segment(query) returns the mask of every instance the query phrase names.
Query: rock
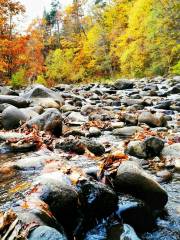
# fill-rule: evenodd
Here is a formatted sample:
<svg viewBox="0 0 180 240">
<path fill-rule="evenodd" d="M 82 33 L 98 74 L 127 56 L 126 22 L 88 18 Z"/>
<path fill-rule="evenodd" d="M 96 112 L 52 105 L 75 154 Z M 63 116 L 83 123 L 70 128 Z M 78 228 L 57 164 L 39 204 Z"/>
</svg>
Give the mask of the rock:
<svg viewBox="0 0 180 240">
<path fill-rule="evenodd" d="M 30 120 L 26 123 L 27 127 L 33 127 L 33 125 L 36 125 L 41 130 L 47 131 L 54 135 L 54 136 L 59 137 L 62 133 L 62 118 L 60 112 L 56 109 L 52 109 L 54 108 L 46 110 L 43 114 L 42 114 Z"/>
<path fill-rule="evenodd" d="M 39 106 L 45 108 L 43 109 L 49 108 L 53 108 L 60 109 L 60 107 L 63 103 L 61 101 L 55 100 L 51 98 L 36 98 L 32 100 L 31 106 Z"/>
<path fill-rule="evenodd" d="M 80 140 L 72 138 L 68 138 L 70 139 L 66 139 L 63 141 L 56 143 L 56 149 L 61 149 L 66 152 L 71 152 L 81 155 L 85 153 L 85 146 Z"/>
<path fill-rule="evenodd" d="M 144 143 L 140 141 L 130 141 L 130 142 L 127 147 L 126 152 L 127 154 L 137 157 L 142 158 L 146 158 L 147 156 L 146 151 L 146 147 Z"/>
<path fill-rule="evenodd" d="M 150 126 L 155 127 L 163 127 L 167 125 L 167 121 L 164 115 L 165 114 L 159 113 L 152 114 L 151 112 L 146 112 L 148 111 L 144 112 L 143 112 L 139 115 L 138 120 L 139 123 L 144 123 Z"/>
<path fill-rule="evenodd" d="M 22 108 L 20 109 L 25 115 L 27 120 L 29 120 L 35 117 L 39 116 L 39 114 L 35 111 L 30 108 Z"/>
<path fill-rule="evenodd" d="M 136 115 L 135 114 L 131 114 L 127 113 L 124 115 L 124 121 L 129 125 L 137 125 L 138 121 L 138 119 Z"/>
<path fill-rule="evenodd" d="M 156 105 L 153 107 L 159 109 L 164 109 L 169 110 L 172 102 L 171 100 L 167 100 L 160 102 Z"/>
<path fill-rule="evenodd" d="M 180 158 L 180 143 L 173 143 L 175 144 L 165 146 L 162 151 L 162 154 L 160 154 L 164 157 L 179 158 Z"/>
<path fill-rule="evenodd" d="M 175 159 L 175 164 L 174 162 L 175 166 L 175 168 L 178 172 L 180 169 L 180 159 Z"/>
<path fill-rule="evenodd" d="M 161 170 L 163 171 L 158 171 L 156 174 L 159 179 L 158 178 L 158 182 L 167 182 L 171 180 L 172 178 L 172 173 L 167 170 Z"/>
<path fill-rule="evenodd" d="M 66 236 L 59 232 L 55 229 L 51 227 L 47 226 L 40 226 L 38 227 L 30 233 L 29 237 L 27 238 L 30 240 L 41 240 L 39 239 L 46 240 L 67 240 Z"/>
<path fill-rule="evenodd" d="M 96 180 L 97 180 L 99 169 L 99 168 L 95 166 L 96 167 L 90 167 L 84 170 L 86 175 L 91 177 Z"/>
<path fill-rule="evenodd" d="M 140 239 L 137 235 L 134 230 L 130 225 L 126 224 L 124 224 L 123 227 L 123 232 L 121 236 L 120 235 L 120 240 L 140 240 Z"/>
<path fill-rule="evenodd" d="M 118 198 L 114 191 L 110 188 L 104 184 L 96 181 L 93 181 L 85 180 L 80 182 L 77 186 L 82 209 L 87 219 L 93 217 L 103 217 L 107 216 L 113 212 L 117 206 Z"/>
<path fill-rule="evenodd" d="M 142 131 L 144 130 L 140 127 L 136 126 L 131 126 L 127 127 L 120 128 L 113 130 L 112 134 L 116 136 L 121 136 L 128 137 L 133 135 L 138 132 Z"/>
<path fill-rule="evenodd" d="M 79 110 L 76 109 L 78 108 L 69 104 L 66 104 L 62 106 L 61 109 L 62 112 L 70 112 L 74 111 L 74 112 Z"/>
<path fill-rule="evenodd" d="M 92 229 L 87 232 L 85 236 L 86 237 L 82 239 L 86 240 L 105 240 L 109 239 L 107 237 L 107 227 L 105 223 L 100 223 Z"/>
<path fill-rule="evenodd" d="M 94 155 L 99 156 L 103 155 L 105 153 L 105 149 L 103 145 L 94 141 L 90 141 L 87 140 L 83 141 L 89 151 L 93 153 Z"/>
<path fill-rule="evenodd" d="M 177 84 L 171 88 L 168 92 L 168 94 L 179 94 L 180 92 L 180 83 Z"/>
<path fill-rule="evenodd" d="M 72 129 L 64 133 L 64 137 L 73 136 L 81 136 L 85 137 L 85 132 L 84 132 L 80 129 Z"/>
<path fill-rule="evenodd" d="M 89 134 L 88 132 L 87 137 L 99 137 L 101 134 L 101 132 L 99 128 L 95 127 L 90 127 L 89 130 Z"/>
<path fill-rule="evenodd" d="M 40 84 L 36 85 L 33 88 L 23 95 L 26 98 L 51 98 L 61 101 L 59 102 L 63 102 L 63 100 L 60 94 L 58 94 L 58 93 L 51 90 L 42 85 L 38 85 Z"/>
<path fill-rule="evenodd" d="M 21 123 L 26 121 L 27 118 L 25 114 L 19 109 L 13 106 L 9 106 L 9 107 L 5 109 L 2 113 L 2 122 L 3 128 L 6 128 L 4 129 L 9 130 L 14 129 L 19 127 Z"/>
<path fill-rule="evenodd" d="M 115 129 L 124 127 L 124 122 L 111 122 L 111 125 L 112 129 Z"/>
<path fill-rule="evenodd" d="M 115 89 L 120 90 L 128 89 L 132 89 L 134 87 L 134 83 L 131 81 L 127 79 L 119 79 L 121 80 L 117 80 L 114 84 L 113 87 L 114 85 Z"/>
<path fill-rule="evenodd" d="M 12 96 L 0 95 L 0 104 L 7 103 L 12 105 L 18 108 L 24 108 L 29 106 L 30 105 L 30 101 L 27 100 L 21 97 L 17 96 Z"/>
<path fill-rule="evenodd" d="M 62 225 L 65 229 L 71 229 L 74 225 L 75 224 L 78 213 L 79 204 L 78 203 L 78 195 L 74 187 L 72 187 L 69 183 L 69 179 L 64 175 L 59 172 L 55 173 L 56 172 L 53 173 L 45 174 L 39 177 L 35 183 L 35 184 L 39 184 L 36 186 L 40 186 L 39 197 L 39 198 L 47 204 L 48 204 L 51 211 L 56 218 Z"/>
<path fill-rule="evenodd" d="M 85 116 L 87 116 L 95 111 L 97 111 L 97 107 L 96 107 L 92 105 L 85 105 L 81 107 L 81 114 Z"/>
<path fill-rule="evenodd" d="M 136 231 L 141 232 L 151 231 L 154 228 L 155 224 L 155 220 L 153 216 L 152 211 L 147 204 L 146 204 L 141 200 L 140 200 L 128 195 L 122 195 L 122 193 L 119 197 L 118 209 L 116 210 L 116 214 L 123 220 L 123 224 L 124 223 L 131 225 Z M 138 222 L 137 220 L 138 218 Z"/>
<path fill-rule="evenodd" d="M 3 86 L 5 87 L 0 87 L 0 94 L 3 95 L 19 96 L 19 94 L 15 91 L 14 91 L 11 89 L 9 88 L 11 87 L 7 87 Z"/>
<path fill-rule="evenodd" d="M 164 141 L 159 138 L 155 137 L 150 137 L 146 139 L 145 139 L 144 143 L 146 151 L 147 156 L 150 157 L 159 156 L 161 152 L 164 147 Z"/>
<path fill-rule="evenodd" d="M 82 113 L 76 112 L 72 112 L 68 115 L 67 120 L 68 118 L 69 122 L 79 122 L 83 123 L 87 121 L 87 117 L 86 117 L 82 115 L 80 114 Z"/>
<path fill-rule="evenodd" d="M 2 113 L 7 107 L 12 106 L 13 106 L 13 105 L 6 103 L 2 103 L 4 104 L 0 104 L 0 113 Z"/>
<path fill-rule="evenodd" d="M 132 161 L 127 161 L 122 163 L 118 169 L 117 174 L 117 175 L 114 182 L 116 191 L 121 192 L 125 192 L 133 195 L 145 201 L 150 207 L 154 209 L 158 209 L 163 208 L 166 204 L 168 200 L 168 196 L 165 190 L 149 175 L 142 169 L 138 166 L 138 164 Z"/>
</svg>

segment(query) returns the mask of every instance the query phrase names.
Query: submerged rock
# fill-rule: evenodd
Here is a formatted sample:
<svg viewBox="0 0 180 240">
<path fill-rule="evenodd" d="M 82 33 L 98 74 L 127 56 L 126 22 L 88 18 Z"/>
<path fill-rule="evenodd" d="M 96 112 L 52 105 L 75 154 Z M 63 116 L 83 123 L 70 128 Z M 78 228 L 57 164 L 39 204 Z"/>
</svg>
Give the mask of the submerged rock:
<svg viewBox="0 0 180 240">
<path fill-rule="evenodd" d="M 127 161 L 122 163 L 118 169 L 117 174 L 117 175 L 114 182 L 116 191 L 121 192 L 125 192 L 133 195 L 145 201 L 151 208 L 158 209 L 163 208 L 166 204 L 168 200 L 168 196 L 165 190 L 149 175 L 142 169 L 138 166 L 138 164 L 132 161 Z"/>
<path fill-rule="evenodd" d="M 51 227 L 47 226 L 40 226 L 38 227 L 30 233 L 29 237 L 27 238 L 30 240 L 41 240 L 39 239 L 46 240 L 67 240 L 66 236 L 59 232 L 55 229 Z"/>
<path fill-rule="evenodd" d="M 129 195 L 122 195 L 122 193 L 119 197 L 118 209 L 117 209 L 116 213 L 123 221 L 123 222 L 128 224 L 132 226 L 136 231 L 141 232 L 149 231 L 153 229 L 155 225 L 155 220 L 153 216 L 152 211 L 147 204 L 146 204 L 141 200 L 135 198 Z"/>
</svg>

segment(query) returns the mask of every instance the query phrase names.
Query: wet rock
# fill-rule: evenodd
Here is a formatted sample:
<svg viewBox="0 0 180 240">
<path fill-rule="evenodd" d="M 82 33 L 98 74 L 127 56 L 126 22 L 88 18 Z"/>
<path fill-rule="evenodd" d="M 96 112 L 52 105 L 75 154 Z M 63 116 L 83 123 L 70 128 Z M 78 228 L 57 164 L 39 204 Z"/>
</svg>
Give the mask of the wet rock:
<svg viewBox="0 0 180 240">
<path fill-rule="evenodd" d="M 168 196 L 165 190 L 149 175 L 142 169 L 139 167 L 137 163 L 129 161 L 127 161 L 122 163 L 118 169 L 117 174 L 117 175 L 114 182 L 116 190 L 120 192 L 124 192 L 129 193 L 143 200 L 152 208 L 156 209 L 163 208 L 166 204 L 168 200 Z"/>
<path fill-rule="evenodd" d="M 54 108 L 46 110 L 43 114 L 42 114 L 28 121 L 26 124 L 29 127 L 33 127 L 33 125 L 36 125 L 41 130 L 47 131 L 54 135 L 54 136 L 59 137 L 62 133 L 62 118 L 60 112 L 56 109 L 52 109 Z"/>
<path fill-rule="evenodd" d="M 176 94 L 180 93 L 180 83 L 177 84 L 171 88 L 168 92 L 168 94 Z"/>
<path fill-rule="evenodd" d="M 35 230 L 34 229 L 31 233 L 28 238 L 30 240 L 41 240 L 39 239 L 48 240 L 67 240 L 67 238 L 63 234 L 59 232 L 55 229 L 48 226 L 39 226 L 41 227 L 37 227 Z"/>
<path fill-rule="evenodd" d="M 72 138 L 68 138 L 70 139 L 64 139 L 66 140 L 57 143 L 55 147 L 57 148 L 55 149 L 61 149 L 66 152 L 70 152 L 75 153 L 81 155 L 85 153 L 85 146 L 80 140 Z"/>
<path fill-rule="evenodd" d="M 62 106 L 61 109 L 62 112 L 68 112 L 75 111 L 79 111 L 76 109 L 78 108 L 69 104 L 66 104 Z"/>
<path fill-rule="evenodd" d="M 109 239 L 107 237 L 107 227 L 105 223 L 99 223 L 97 226 L 90 230 L 86 233 L 85 238 L 82 239 L 86 240 L 105 240 Z"/>
<path fill-rule="evenodd" d="M 40 185 L 39 198 L 46 203 L 49 207 L 51 211 L 56 218 L 62 225 L 66 229 L 71 229 L 75 222 L 77 217 L 78 213 L 77 213 L 79 205 L 78 204 L 78 195 L 74 187 L 72 187 L 69 183 L 69 179 L 64 175 L 59 172 L 55 173 L 53 173 L 45 174 L 38 178 L 35 184 L 38 184 L 39 187 Z"/>
<path fill-rule="evenodd" d="M 164 101 L 163 101 L 154 106 L 154 108 L 161 109 L 166 109 L 166 110 L 170 109 L 170 108 L 172 101 L 170 100 L 166 100 Z"/>
<path fill-rule="evenodd" d="M 131 136 L 138 132 L 142 131 L 144 130 L 140 127 L 136 126 L 131 126 L 129 127 L 125 127 L 113 130 L 112 134 L 116 136 L 122 136 L 126 137 Z"/>
<path fill-rule="evenodd" d="M 142 158 L 146 158 L 147 156 L 146 151 L 146 147 L 144 143 L 140 141 L 131 141 L 128 145 L 126 151 L 127 154 L 137 157 Z"/>
<path fill-rule="evenodd" d="M 117 196 L 113 190 L 104 184 L 96 181 L 93 181 L 85 180 L 80 182 L 77 186 L 79 190 L 79 195 L 82 209 L 87 218 L 90 217 L 100 217 L 107 216 L 113 212 L 117 206 L 118 200 Z"/>
<path fill-rule="evenodd" d="M 132 226 L 136 231 L 141 232 L 149 231 L 153 229 L 155 225 L 155 220 L 153 216 L 152 211 L 147 204 L 140 200 L 128 195 L 120 195 L 119 198 L 118 208 L 116 212 L 116 213 L 123 221 L 123 222 L 128 224 Z M 137 220 L 138 218 L 138 222 Z"/>
<path fill-rule="evenodd" d="M 4 129 L 9 130 L 14 129 L 19 127 L 21 123 L 26 121 L 27 118 L 25 114 L 19 109 L 13 106 L 9 106 L 9 107 L 5 109 L 2 113 L 2 124 L 3 128 L 6 128 Z"/>
<path fill-rule="evenodd" d="M 123 232 L 121 236 L 120 235 L 120 240 L 140 240 L 140 239 L 137 235 L 134 230 L 130 225 L 126 224 L 124 224 L 123 227 Z"/>
<path fill-rule="evenodd" d="M 18 108 L 24 108 L 29 106 L 30 105 L 30 101 L 27 100 L 21 97 L 17 96 L 12 96 L 0 95 L 0 104 L 5 103 L 11 104 L 12 105 Z"/>
<path fill-rule="evenodd" d="M 93 153 L 94 155 L 99 156 L 103 155 L 105 153 L 105 149 L 103 145 L 94 141 L 91 141 L 85 140 L 84 143 L 89 151 Z"/>
<path fill-rule="evenodd" d="M 116 88 L 114 89 L 121 90 L 128 89 L 132 89 L 134 87 L 134 83 L 131 81 L 127 79 L 119 79 L 121 80 L 117 80 L 113 86 Z"/>
<path fill-rule="evenodd" d="M 89 130 L 89 134 L 88 132 L 87 137 L 99 137 L 101 134 L 101 132 L 99 128 L 94 127 L 90 127 Z"/>
<path fill-rule="evenodd" d="M 179 158 L 180 158 L 180 143 L 173 143 L 175 144 L 165 146 L 162 151 L 162 156 L 164 157 Z"/>
<path fill-rule="evenodd" d="M 158 182 L 167 182 L 171 180 L 172 178 L 172 173 L 167 170 L 161 170 L 163 171 L 158 171 L 156 174 L 159 179 L 158 178 Z"/>
<path fill-rule="evenodd" d="M 163 127 L 167 125 L 167 121 L 164 115 L 165 114 L 159 113 L 152 114 L 151 112 L 143 112 L 139 115 L 138 120 L 138 122 L 141 123 L 145 123 L 150 126 L 155 127 Z"/>
<path fill-rule="evenodd" d="M 150 137 L 146 139 L 145 139 L 144 143 L 146 151 L 148 157 L 159 156 L 161 152 L 164 147 L 164 141 L 159 138 L 155 137 Z"/>
</svg>

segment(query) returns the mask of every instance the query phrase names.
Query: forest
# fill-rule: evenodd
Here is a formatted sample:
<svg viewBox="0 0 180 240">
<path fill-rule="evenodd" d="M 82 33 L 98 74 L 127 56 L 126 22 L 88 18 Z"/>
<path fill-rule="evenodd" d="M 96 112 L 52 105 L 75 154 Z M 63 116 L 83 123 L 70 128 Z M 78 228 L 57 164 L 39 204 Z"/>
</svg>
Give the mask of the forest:
<svg viewBox="0 0 180 240">
<path fill-rule="evenodd" d="M 17 18 L 25 13 L 26 9 L 20 2 L 12 0 L 0 0 L 0 72 L 1 84 L 9 84 L 17 88 L 33 83 L 40 83 L 49 86 L 61 83 L 75 83 L 112 80 L 122 77 L 134 78 L 175 75 L 180 74 L 180 69 L 179 52 L 180 48 L 179 41 L 180 34 L 179 27 L 179 20 L 180 2 L 177 0 L 112 0 L 108 1 L 100 0 L 93 1 L 83 0 L 75 0 L 63 10 L 58 0 L 52 0 L 51 7 L 49 10 L 45 10 L 41 18 L 35 19 L 33 21 L 23 34 L 18 27 L 19 23 Z"/>
</svg>

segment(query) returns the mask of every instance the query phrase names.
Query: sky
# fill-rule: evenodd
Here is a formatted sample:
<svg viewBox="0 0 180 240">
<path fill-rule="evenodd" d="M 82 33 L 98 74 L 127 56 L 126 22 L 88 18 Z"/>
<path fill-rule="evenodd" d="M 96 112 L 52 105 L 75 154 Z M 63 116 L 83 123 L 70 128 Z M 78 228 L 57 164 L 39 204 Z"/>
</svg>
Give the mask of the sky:
<svg viewBox="0 0 180 240">
<path fill-rule="evenodd" d="M 52 0 L 19 0 L 26 8 L 26 12 L 24 18 L 23 16 L 23 20 L 21 20 L 19 24 L 20 24 L 20 28 L 23 30 L 25 30 L 29 24 L 30 24 L 33 19 L 37 17 L 41 17 L 45 8 L 48 9 L 50 6 Z M 73 1 L 71 0 L 59 0 L 61 4 L 62 7 L 64 7 L 71 3 Z"/>
</svg>

